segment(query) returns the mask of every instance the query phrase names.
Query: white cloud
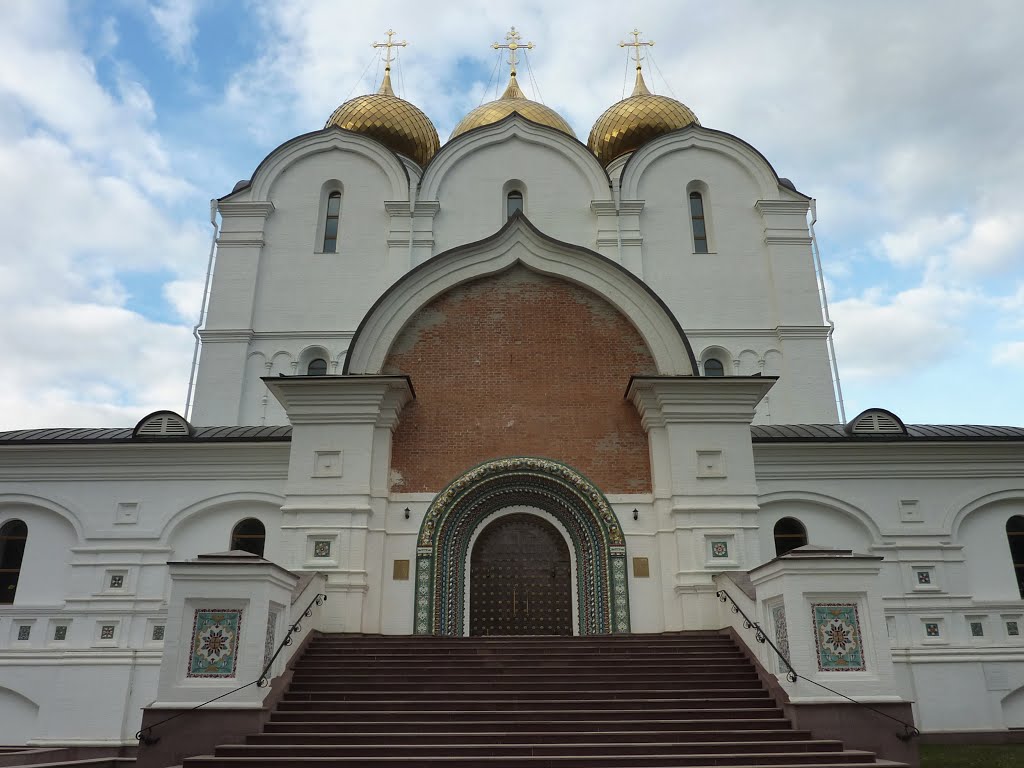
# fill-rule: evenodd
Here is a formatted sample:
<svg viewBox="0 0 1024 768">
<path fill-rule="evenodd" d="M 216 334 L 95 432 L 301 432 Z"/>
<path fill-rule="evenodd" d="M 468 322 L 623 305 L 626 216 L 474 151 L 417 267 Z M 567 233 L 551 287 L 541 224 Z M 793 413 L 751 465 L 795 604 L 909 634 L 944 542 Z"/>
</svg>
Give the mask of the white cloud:
<svg viewBox="0 0 1024 768">
<path fill-rule="evenodd" d="M 149 9 L 152 18 L 162 35 L 162 44 L 171 58 L 178 64 L 194 64 L 192 44 L 197 33 L 196 17 L 198 12 L 197 0 L 157 0 Z"/>
<path fill-rule="evenodd" d="M 831 304 L 831 313 L 836 323 L 835 339 L 841 374 L 844 378 L 874 380 L 909 375 L 940 364 L 957 354 L 967 334 L 961 323 L 966 313 L 977 301 L 977 296 L 967 291 L 925 285 L 887 296 L 875 289 L 859 297 L 845 299 Z"/>
<path fill-rule="evenodd" d="M 994 363 L 1001 365 L 1006 365 L 1024 368 L 1024 341 L 1015 341 L 998 345 L 994 348 L 992 358 Z"/>
</svg>

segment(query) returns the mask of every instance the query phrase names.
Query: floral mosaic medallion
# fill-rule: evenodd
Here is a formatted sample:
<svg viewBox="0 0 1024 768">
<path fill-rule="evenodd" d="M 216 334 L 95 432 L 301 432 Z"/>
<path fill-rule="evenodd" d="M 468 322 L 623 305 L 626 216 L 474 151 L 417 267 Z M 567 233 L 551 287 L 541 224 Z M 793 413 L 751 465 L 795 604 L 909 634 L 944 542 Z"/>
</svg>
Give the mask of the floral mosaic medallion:
<svg viewBox="0 0 1024 768">
<path fill-rule="evenodd" d="M 790 651 L 786 618 L 785 606 L 782 602 L 771 607 L 770 614 L 774 631 L 774 639 L 777 646 L 782 655 L 789 659 Z M 783 665 L 780 660 L 780 671 Z"/>
<path fill-rule="evenodd" d="M 711 552 L 713 558 L 728 558 L 728 543 L 725 541 L 711 541 Z"/>
<path fill-rule="evenodd" d="M 866 670 L 857 605 L 850 604 L 824 603 L 826 604 L 812 604 L 815 638 L 819 670 L 828 672 L 847 671 L 862 671 Z"/>
<path fill-rule="evenodd" d="M 329 558 L 331 555 L 331 540 L 316 540 L 314 543 L 314 549 L 313 556 L 316 558 Z"/>
<path fill-rule="evenodd" d="M 194 615 L 192 642 L 189 657 L 187 677 L 212 678 L 234 677 L 237 665 L 237 657 L 242 613 L 241 609 L 196 609 Z"/>
<path fill-rule="evenodd" d="M 936 638 L 940 637 L 940 631 L 938 623 L 928 622 L 925 624 L 926 636 L 930 638 Z"/>
</svg>

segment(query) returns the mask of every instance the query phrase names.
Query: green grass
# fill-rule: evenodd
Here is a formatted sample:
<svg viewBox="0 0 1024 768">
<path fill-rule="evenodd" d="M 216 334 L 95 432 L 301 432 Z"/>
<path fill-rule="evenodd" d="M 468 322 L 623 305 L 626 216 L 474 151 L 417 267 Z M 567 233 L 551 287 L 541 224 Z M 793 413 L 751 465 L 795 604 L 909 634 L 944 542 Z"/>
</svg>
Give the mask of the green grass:
<svg viewBox="0 0 1024 768">
<path fill-rule="evenodd" d="M 924 745 L 920 746 L 921 768 L 1024 768 L 1024 744 L 1014 745 L 987 746 L 953 745 Z"/>
</svg>

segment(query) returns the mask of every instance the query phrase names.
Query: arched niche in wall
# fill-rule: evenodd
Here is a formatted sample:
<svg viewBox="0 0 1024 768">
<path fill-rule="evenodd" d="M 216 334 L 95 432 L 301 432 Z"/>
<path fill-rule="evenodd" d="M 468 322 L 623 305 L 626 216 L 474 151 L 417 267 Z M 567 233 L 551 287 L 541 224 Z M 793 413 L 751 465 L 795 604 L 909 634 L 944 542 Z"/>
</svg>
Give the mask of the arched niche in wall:
<svg viewBox="0 0 1024 768">
<path fill-rule="evenodd" d="M 12 521 L 20 521 L 28 528 L 13 605 L 60 604 L 66 597 L 71 570 L 68 553 L 82 542 L 77 517 L 66 508 L 49 500 L 37 497 L 2 496 L 0 500 L 0 528 Z"/>
<path fill-rule="evenodd" d="M 24 744 L 37 735 L 39 705 L 34 701 L 23 694 L 6 687 L 0 687 L 0 742 L 7 744 Z"/>
<path fill-rule="evenodd" d="M 881 542 L 880 532 L 877 525 L 864 511 L 853 505 L 834 497 L 803 492 L 778 492 L 759 497 L 758 532 L 762 563 L 776 557 L 774 532 L 776 523 L 783 518 L 795 518 L 804 526 L 807 534 L 807 543 L 811 545 L 852 550 L 859 553 L 870 554 L 874 545 Z"/>
<path fill-rule="evenodd" d="M 274 561 L 280 557 L 280 520 L 283 497 L 260 493 L 236 493 L 211 497 L 181 509 L 165 524 L 161 539 L 173 551 L 168 560 L 184 560 L 194 558 L 201 554 L 224 551 L 229 548 L 235 528 L 243 520 L 254 519 L 264 526 L 265 535 L 263 558 Z"/>
<path fill-rule="evenodd" d="M 1024 492 L 1019 496 L 995 500 L 974 507 L 958 522 L 953 543 L 962 545 L 968 581 L 968 589 L 974 600 L 1021 600 L 1021 593 L 1014 563 L 1014 551 L 1008 526 L 1013 518 L 1024 515 Z"/>
</svg>

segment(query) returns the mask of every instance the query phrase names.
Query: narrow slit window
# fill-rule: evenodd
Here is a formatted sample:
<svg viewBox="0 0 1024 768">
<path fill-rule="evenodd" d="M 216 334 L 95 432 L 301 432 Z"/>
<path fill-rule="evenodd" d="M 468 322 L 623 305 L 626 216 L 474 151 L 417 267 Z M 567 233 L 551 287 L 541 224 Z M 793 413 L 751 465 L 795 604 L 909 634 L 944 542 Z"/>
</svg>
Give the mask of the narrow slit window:
<svg viewBox="0 0 1024 768">
<path fill-rule="evenodd" d="M 708 358 L 704 363 L 704 375 L 710 377 L 722 377 L 725 375 L 723 362 L 716 358 Z"/>
<path fill-rule="evenodd" d="M 1024 599 L 1024 516 L 1016 515 L 1007 520 L 1006 531 L 1018 589 L 1020 596 Z"/>
<path fill-rule="evenodd" d="M 325 224 L 323 247 L 323 252 L 328 253 L 332 253 L 337 252 L 337 245 L 339 228 L 341 197 L 340 192 L 333 192 L 328 196 Z"/>
<path fill-rule="evenodd" d="M 326 360 L 321 358 L 316 358 L 309 362 L 306 371 L 307 375 L 313 376 L 326 375 L 327 373 L 328 365 Z"/>
<path fill-rule="evenodd" d="M 262 522 L 254 518 L 247 518 L 236 524 L 232 532 L 230 549 L 248 552 L 263 557 L 265 544 L 265 528 Z"/>
<path fill-rule="evenodd" d="M 507 217 L 511 218 L 515 213 L 524 211 L 524 201 L 522 192 L 518 190 L 511 190 L 507 196 Z"/>
<path fill-rule="evenodd" d="M 785 517 L 776 522 L 774 529 L 774 538 L 777 557 L 783 555 L 796 548 L 806 545 L 808 541 L 806 529 L 802 522 L 795 518 Z"/>
<path fill-rule="evenodd" d="M 22 520 L 10 520 L 0 528 L 0 604 L 10 604 L 14 602 L 27 540 L 27 526 Z"/>
<path fill-rule="evenodd" d="M 695 253 L 708 253 L 708 244 L 703 200 L 702 195 L 695 191 L 690 193 L 689 197 L 691 218 Z"/>
</svg>

